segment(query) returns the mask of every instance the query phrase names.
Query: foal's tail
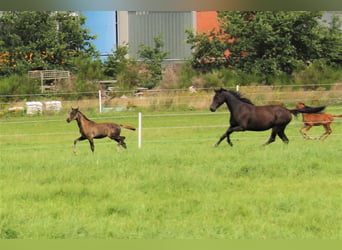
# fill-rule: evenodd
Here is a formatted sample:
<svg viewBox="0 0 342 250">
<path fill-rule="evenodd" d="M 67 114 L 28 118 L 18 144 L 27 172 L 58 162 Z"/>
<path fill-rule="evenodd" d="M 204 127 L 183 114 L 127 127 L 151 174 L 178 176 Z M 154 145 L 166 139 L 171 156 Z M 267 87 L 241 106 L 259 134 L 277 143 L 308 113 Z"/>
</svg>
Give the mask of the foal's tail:
<svg viewBox="0 0 342 250">
<path fill-rule="evenodd" d="M 333 117 L 342 118 L 342 115 L 332 115 Z"/>
<path fill-rule="evenodd" d="M 290 112 L 296 116 L 300 113 L 318 113 L 322 111 L 327 107 L 325 106 L 317 107 L 313 107 L 305 106 L 302 108 L 289 110 Z"/>
<path fill-rule="evenodd" d="M 120 123 L 120 127 L 121 127 L 131 130 L 135 131 L 137 129 L 134 127 L 129 125 L 121 124 Z"/>
</svg>

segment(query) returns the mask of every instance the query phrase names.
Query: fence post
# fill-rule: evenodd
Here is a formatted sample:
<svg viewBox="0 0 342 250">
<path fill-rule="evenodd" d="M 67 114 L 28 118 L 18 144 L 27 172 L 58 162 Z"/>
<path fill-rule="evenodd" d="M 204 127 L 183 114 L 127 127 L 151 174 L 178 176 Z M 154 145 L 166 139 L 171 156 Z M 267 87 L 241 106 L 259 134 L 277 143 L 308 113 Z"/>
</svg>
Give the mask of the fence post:
<svg viewBox="0 0 342 250">
<path fill-rule="evenodd" d="M 138 114 L 138 148 L 141 148 L 142 144 L 142 114 L 140 111 Z"/>
<path fill-rule="evenodd" d="M 99 112 L 102 113 L 102 101 L 101 90 L 98 91 L 99 101 Z"/>
<path fill-rule="evenodd" d="M 239 92 L 239 85 L 236 85 L 236 91 Z"/>
</svg>

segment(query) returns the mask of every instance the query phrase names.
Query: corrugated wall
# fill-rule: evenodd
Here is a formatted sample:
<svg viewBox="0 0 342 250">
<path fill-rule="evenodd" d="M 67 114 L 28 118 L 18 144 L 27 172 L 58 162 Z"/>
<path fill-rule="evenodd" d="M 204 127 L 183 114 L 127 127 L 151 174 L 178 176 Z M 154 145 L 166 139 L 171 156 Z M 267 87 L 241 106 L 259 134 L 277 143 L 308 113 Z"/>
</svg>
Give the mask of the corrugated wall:
<svg viewBox="0 0 342 250">
<path fill-rule="evenodd" d="M 143 11 L 128 11 L 128 29 L 129 31 L 128 36 L 130 52 L 130 56 L 138 58 L 137 52 L 139 48 L 139 44 L 144 44 L 153 47 L 154 45 L 153 38 L 161 34 L 164 42 L 164 51 L 169 52 L 169 59 L 178 60 L 182 60 L 191 56 L 191 50 L 190 45 L 186 43 L 186 38 L 185 29 L 193 29 L 193 19 L 192 12 L 165 12 Z"/>
</svg>

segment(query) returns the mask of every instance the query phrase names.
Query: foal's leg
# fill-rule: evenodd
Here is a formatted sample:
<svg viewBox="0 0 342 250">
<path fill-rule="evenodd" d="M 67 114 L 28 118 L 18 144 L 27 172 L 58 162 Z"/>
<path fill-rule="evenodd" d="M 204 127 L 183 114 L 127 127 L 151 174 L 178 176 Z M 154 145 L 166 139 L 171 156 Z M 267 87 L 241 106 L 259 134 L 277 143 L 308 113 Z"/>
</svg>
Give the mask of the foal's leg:
<svg viewBox="0 0 342 250">
<path fill-rule="evenodd" d="M 324 127 L 326 131 L 325 133 L 321 135 L 319 139 L 323 141 L 332 133 L 332 130 L 329 123 L 327 124 L 323 124 Z"/>
<path fill-rule="evenodd" d="M 127 149 L 126 143 L 124 142 L 125 138 L 124 136 L 120 136 L 120 144 L 123 148 Z"/>
<path fill-rule="evenodd" d="M 307 124 L 305 129 L 304 132 L 304 138 L 313 140 L 317 138 L 308 135 L 309 130 L 311 129 L 313 125 L 309 124 Z"/>
<path fill-rule="evenodd" d="M 307 128 L 306 127 L 306 125 L 303 125 L 299 130 L 300 134 L 304 137 L 303 138 L 307 139 L 307 135 L 303 132 L 303 129 Z"/>
<path fill-rule="evenodd" d="M 74 150 L 73 151 L 76 156 L 77 153 L 76 144 L 78 141 L 82 141 L 86 139 L 88 139 L 82 136 L 74 140 Z"/>
<path fill-rule="evenodd" d="M 88 138 L 88 142 L 89 141 L 92 152 L 94 152 L 94 145 L 93 138 Z"/>
<path fill-rule="evenodd" d="M 126 149 L 127 147 L 125 141 L 124 143 L 125 137 L 123 136 L 119 136 L 115 138 L 110 138 L 118 142 L 116 150 L 119 151 L 120 145 L 124 148 Z"/>
</svg>

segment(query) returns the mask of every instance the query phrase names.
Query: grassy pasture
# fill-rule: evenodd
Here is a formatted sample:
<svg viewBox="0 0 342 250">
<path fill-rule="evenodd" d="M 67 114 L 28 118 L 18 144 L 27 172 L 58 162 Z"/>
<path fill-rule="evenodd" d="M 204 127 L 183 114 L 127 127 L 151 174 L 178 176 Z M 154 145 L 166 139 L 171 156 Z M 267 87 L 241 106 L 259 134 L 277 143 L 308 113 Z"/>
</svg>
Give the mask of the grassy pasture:
<svg viewBox="0 0 342 250">
<path fill-rule="evenodd" d="M 333 133 L 325 142 L 304 140 L 299 135 L 300 119 L 294 119 L 286 130 L 291 143 L 284 145 L 278 137 L 276 142 L 266 147 L 261 146 L 268 138 L 271 131 L 235 133 L 231 136 L 234 145 L 231 149 L 225 141 L 215 149 L 214 144 L 225 130 L 228 118 L 227 112 L 223 107 L 218 114 L 205 111 L 188 112 L 175 115 L 143 112 L 143 141 L 141 150 L 137 148 L 137 132 L 123 130 L 128 149 L 116 152 L 114 143 L 108 139 L 95 140 L 95 154 L 91 153 L 88 142 L 78 142 L 78 156 L 72 155 L 72 142 L 79 135 L 76 122 L 69 124 L 65 122 L 66 116 L 19 117 L 1 118 L 0 123 L 0 238 L 41 239 L 74 239 L 78 238 L 97 239 L 157 239 L 209 239 L 342 239 L 342 170 L 341 166 L 342 144 L 342 122 L 333 123 Z M 97 121 L 113 121 L 137 126 L 137 114 L 132 111 L 124 113 L 111 113 L 89 116 Z M 323 128 L 313 128 L 311 134 L 322 134 Z"/>
</svg>

